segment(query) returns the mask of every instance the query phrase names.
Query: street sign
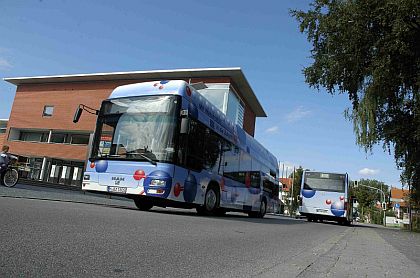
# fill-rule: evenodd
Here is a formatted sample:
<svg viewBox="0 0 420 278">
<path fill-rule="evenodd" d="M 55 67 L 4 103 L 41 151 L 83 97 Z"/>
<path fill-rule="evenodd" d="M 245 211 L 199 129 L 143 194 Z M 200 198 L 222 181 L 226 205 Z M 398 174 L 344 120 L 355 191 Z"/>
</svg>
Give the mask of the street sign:
<svg viewBox="0 0 420 278">
<path fill-rule="evenodd" d="M 393 206 L 396 208 L 400 208 L 400 204 L 398 203 L 397 203 Z"/>
</svg>

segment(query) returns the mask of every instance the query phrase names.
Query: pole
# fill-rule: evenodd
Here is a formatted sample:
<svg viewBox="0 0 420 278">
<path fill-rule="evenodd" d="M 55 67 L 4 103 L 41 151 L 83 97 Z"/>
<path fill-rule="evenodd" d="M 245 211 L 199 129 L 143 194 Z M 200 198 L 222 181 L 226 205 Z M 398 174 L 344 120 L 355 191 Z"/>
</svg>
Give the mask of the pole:
<svg viewBox="0 0 420 278">
<path fill-rule="evenodd" d="M 283 177 L 284 171 L 284 162 L 282 168 L 282 173 L 281 177 L 283 178 L 284 176 Z"/>
<path fill-rule="evenodd" d="M 292 199 L 292 206 L 294 209 L 294 201 L 293 203 L 294 199 L 294 193 L 293 195 L 294 191 L 293 193 L 294 189 L 294 185 L 295 171 L 295 167 L 293 168 L 292 179 L 292 184 L 291 189 L 292 195 L 291 193 Z"/>
<path fill-rule="evenodd" d="M 383 195 L 383 201 L 384 207 L 381 209 L 383 209 L 384 215 L 384 227 L 386 227 L 386 211 L 385 207 L 386 209 L 385 205 L 386 207 L 385 199 L 385 195 L 383 191 L 381 189 L 381 191 Z M 381 206 L 382 207 L 382 203 Z M 382 186 L 381 187 L 382 189 Z"/>
<path fill-rule="evenodd" d="M 412 230 L 412 217 L 411 200 L 411 196 L 412 192 L 411 183 L 409 183 L 409 196 L 408 201 L 409 201 L 408 205 L 409 211 L 409 229 L 411 233 Z"/>
</svg>

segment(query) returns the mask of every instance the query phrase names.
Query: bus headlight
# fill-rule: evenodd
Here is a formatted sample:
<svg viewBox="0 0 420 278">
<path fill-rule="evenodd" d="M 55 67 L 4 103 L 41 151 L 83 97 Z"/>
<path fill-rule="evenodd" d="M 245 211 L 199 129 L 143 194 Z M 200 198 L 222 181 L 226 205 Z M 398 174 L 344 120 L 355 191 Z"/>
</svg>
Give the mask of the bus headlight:
<svg viewBox="0 0 420 278">
<path fill-rule="evenodd" d="M 85 174 L 83 178 L 85 180 L 90 180 L 90 175 L 89 174 Z"/>
<path fill-rule="evenodd" d="M 166 182 L 164 180 L 155 179 L 151 180 L 150 185 L 151 186 L 155 186 L 164 187 L 166 186 Z"/>
</svg>

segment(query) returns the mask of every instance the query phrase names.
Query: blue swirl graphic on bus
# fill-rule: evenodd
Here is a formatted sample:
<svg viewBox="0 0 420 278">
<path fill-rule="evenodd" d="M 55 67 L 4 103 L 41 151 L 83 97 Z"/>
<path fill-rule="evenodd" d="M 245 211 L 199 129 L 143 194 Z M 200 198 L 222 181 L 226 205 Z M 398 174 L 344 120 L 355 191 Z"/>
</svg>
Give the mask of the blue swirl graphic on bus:
<svg viewBox="0 0 420 278">
<path fill-rule="evenodd" d="M 306 198 L 311 198 L 315 195 L 316 191 L 314 190 L 303 189 L 302 191 L 302 195 Z"/>
<path fill-rule="evenodd" d="M 194 202 L 196 196 L 197 190 L 197 181 L 194 175 L 190 174 L 189 174 L 186 179 L 184 183 L 184 189 L 183 193 L 184 199 L 185 201 L 190 203 Z"/>
<path fill-rule="evenodd" d="M 95 166 L 96 171 L 100 173 L 106 172 L 106 171 L 108 167 L 108 161 L 106 160 L 98 160 L 100 161 L 96 161 Z"/>
<path fill-rule="evenodd" d="M 172 184 L 172 178 L 167 172 L 159 170 L 157 170 L 152 172 L 148 175 L 147 176 L 144 181 L 144 190 L 147 196 L 152 196 L 164 198 L 167 198 L 170 193 Z M 159 185 L 157 184 L 163 180 L 164 184 L 165 185 Z M 152 182 L 153 180 L 155 184 L 151 184 Z"/>
<path fill-rule="evenodd" d="M 331 211 L 333 215 L 339 217 L 339 216 L 343 216 L 345 211 L 344 210 L 344 203 L 341 201 L 335 201 L 331 206 Z"/>
</svg>

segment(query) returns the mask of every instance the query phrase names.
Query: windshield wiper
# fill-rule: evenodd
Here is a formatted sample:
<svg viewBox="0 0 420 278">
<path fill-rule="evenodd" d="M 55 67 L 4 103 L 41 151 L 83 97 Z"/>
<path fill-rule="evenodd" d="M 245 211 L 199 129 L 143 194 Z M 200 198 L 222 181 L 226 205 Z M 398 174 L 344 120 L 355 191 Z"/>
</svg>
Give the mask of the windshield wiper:
<svg viewBox="0 0 420 278">
<path fill-rule="evenodd" d="M 139 153 L 140 156 L 148 161 L 152 164 L 156 166 L 157 165 L 156 161 L 152 160 L 152 159 L 141 153 Z"/>
<path fill-rule="evenodd" d="M 129 151 L 124 154 L 127 155 L 127 154 L 134 155 L 138 155 L 145 159 L 149 162 L 154 165 L 157 165 L 156 161 L 155 161 L 147 156 L 143 153 L 140 153 L 132 151 Z"/>
</svg>

